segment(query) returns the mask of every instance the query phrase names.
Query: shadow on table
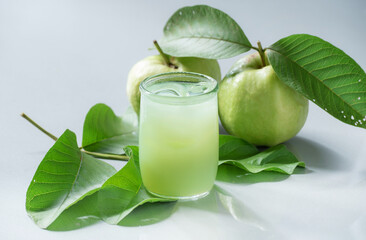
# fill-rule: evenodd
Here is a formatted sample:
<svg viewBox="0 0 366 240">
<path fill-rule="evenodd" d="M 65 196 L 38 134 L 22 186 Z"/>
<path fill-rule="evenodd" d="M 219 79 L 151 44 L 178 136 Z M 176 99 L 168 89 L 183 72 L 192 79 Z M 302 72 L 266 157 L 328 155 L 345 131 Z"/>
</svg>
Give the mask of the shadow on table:
<svg viewBox="0 0 366 240">
<path fill-rule="evenodd" d="M 284 144 L 291 150 L 289 151 L 293 152 L 299 159 L 299 160 L 304 162 L 308 168 L 315 169 L 334 170 L 332 171 L 342 170 L 346 170 L 351 167 L 343 157 L 333 150 L 317 142 L 312 141 L 308 139 L 300 137 L 295 137 Z"/>
<path fill-rule="evenodd" d="M 198 210 L 211 212 L 219 214 L 228 215 L 237 221 L 257 228 L 263 231 L 268 229 L 268 224 L 262 219 L 252 210 L 248 207 L 240 200 L 228 192 L 217 185 L 215 185 L 211 191 L 208 196 L 204 197 L 204 198 L 193 201 L 177 202 L 177 208 L 193 208 Z"/>
<path fill-rule="evenodd" d="M 164 220 L 171 216 L 176 211 L 182 208 L 193 208 L 198 210 L 212 212 L 214 213 L 230 215 L 234 220 L 247 223 L 264 231 L 267 227 L 264 220 L 258 217 L 252 210 L 247 207 L 239 200 L 223 189 L 216 185 L 215 185 L 211 191 L 206 197 L 193 201 L 180 201 L 168 203 L 161 203 L 145 204 L 137 208 L 117 225 L 123 226 L 139 226 L 150 225 Z"/>
<path fill-rule="evenodd" d="M 124 226 L 140 226 L 153 224 L 161 221 L 171 216 L 176 211 L 182 208 L 192 208 L 203 211 L 229 215 L 235 220 L 240 222 L 244 222 L 252 226 L 254 226 L 262 230 L 267 229 L 267 225 L 264 220 L 257 216 L 251 209 L 246 206 L 238 199 L 223 189 L 216 185 L 215 185 L 211 191 L 206 197 L 193 201 L 179 201 L 171 203 L 149 204 L 142 205 L 136 209 L 123 220 L 121 221 L 119 225 Z"/>
</svg>

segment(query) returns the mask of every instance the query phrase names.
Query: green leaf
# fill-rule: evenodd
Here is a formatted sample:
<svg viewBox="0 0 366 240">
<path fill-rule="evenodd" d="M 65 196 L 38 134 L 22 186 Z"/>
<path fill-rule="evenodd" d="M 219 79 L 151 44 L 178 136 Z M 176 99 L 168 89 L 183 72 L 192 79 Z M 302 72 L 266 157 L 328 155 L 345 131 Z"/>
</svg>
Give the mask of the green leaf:
<svg viewBox="0 0 366 240">
<path fill-rule="evenodd" d="M 258 153 L 259 152 L 257 148 L 253 145 L 249 143 L 244 140 L 234 136 L 228 135 L 220 135 L 219 138 L 219 159 L 222 160 L 230 159 L 233 160 L 241 159 L 252 156 Z"/>
<path fill-rule="evenodd" d="M 78 147 L 75 134 L 67 129 L 47 153 L 41 162 L 31 182 L 26 195 L 26 209 L 29 216 L 33 219 L 36 224 L 42 228 L 47 228 L 50 224 L 56 220 L 61 213 L 79 201 L 97 191 L 100 186 L 112 175 L 116 172 L 114 168 L 106 163 L 81 152 Z"/>
<path fill-rule="evenodd" d="M 98 190 L 92 194 L 85 197 L 81 200 L 71 206 L 64 211 L 59 216 L 52 224 L 47 227 L 47 230 L 56 231 L 67 231 L 79 229 L 88 226 L 92 225 L 100 221 L 99 212 L 97 202 Z"/>
<path fill-rule="evenodd" d="M 285 145 L 277 145 L 255 155 L 251 157 L 240 160 L 220 160 L 218 165 L 225 164 L 229 164 L 235 166 L 244 170 L 251 173 L 258 173 L 264 171 L 273 171 L 288 174 L 292 174 L 297 166 L 301 167 L 305 167 L 304 163 L 297 160 L 297 158 L 287 149 Z"/>
<path fill-rule="evenodd" d="M 251 184 L 263 182 L 275 182 L 282 181 L 288 178 L 289 178 L 290 175 L 272 171 L 264 171 L 257 173 L 250 173 L 242 169 L 232 165 L 224 164 L 219 167 L 216 178 L 216 180 L 224 182 L 233 183 L 240 183 Z M 294 170 L 293 174 L 297 173 L 298 168 Z"/>
<path fill-rule="evenodd" d="M 229 16 L 225 13 L 217 9 L 204 5 L 198 5 L 190 7 L 184 7 L 176 11 L 169 19 L 164 28 L 164 36 L 159 43 L 164 52 L 176 57 L 197 57 L 215 59 L 229 58 L 251 50 L 251 45 L 240 26 Z"/>
<path fill-rule="evenodd" d="M 89 111 L 85 119 L 83 130 L 83 134 L 82 147 L 87 151 L 104 153 L 117 154 L 124 154 L 123 148 L 128 145 L 138 145 L 138 121 L 137 116 L 130 106 L 122 117 L 116 116 L 112 109 L 106 105 L 100 103 L 93 106 Z"/>
<path fill-rule="evenodd" d="M 130 146 L 125 148 L 126 153 L 130 158 L 126 165 L 119 171 L 104 183 L 98 195 L 99 207 L 102 219 L 109 224 L 118 224 L 130 213 L 139 206 L 149 202 L 165 202 L 174 201 L 171 199 L 161 198 L 153 196 L 147 192 L 143 185 L 138 165 L 139 159 L 138 150 L 138 146 Z"/>
<path fill-rule="evenodd" d="M 360 127 L 366 128 L 366 74 L 358 64 L 350 57 L 341 50 L 329 43 L 317 37 L 304 34 L 297 34 L 281 39 L 266 50 L 269 61 L 279 78 L 286 84 L 299 92 L 336 118 L 346 123 Z"/>
<path fill-rule="evenodd" d="M 150 225 L 164 220 L 171 216 L 175 210 L 176 206 L 176 202 L 156 202 L 152 203 L 146 203 L 136 208 L 129 214 L 118 223 L 118 225 L 125 226 L 141 226 Z"/>
</svg>

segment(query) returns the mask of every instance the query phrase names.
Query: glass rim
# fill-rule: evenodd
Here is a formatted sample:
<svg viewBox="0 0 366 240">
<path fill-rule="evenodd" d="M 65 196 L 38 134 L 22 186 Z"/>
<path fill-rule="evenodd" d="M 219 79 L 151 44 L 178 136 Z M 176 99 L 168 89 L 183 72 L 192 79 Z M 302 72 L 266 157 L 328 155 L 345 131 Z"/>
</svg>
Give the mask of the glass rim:
<svg viewBox="0 0 366 240">
<path fill-rule="evenodd" d="M 197 98 L 209 95 L 210 94 L 217 92 L 218 88 L 218 82 L 213 78 L 209 76 L 203 74 L 192 72 L 187 72 L 181 71 L 183 72 L 169 72 L 157 74 L 150 76 L 146 78 L 140 83 L 139 88 L 141 93 L 151 96 L 167 99 L 186 99 Z M 168 79 L 171 77 L 175 77 L 173 76 L 180 77 L 184 77 L 196 79 L 204 79 L 209 82 L 213 83 L 212 85 L 207 92 L 201 93 L 196 95 L 186 96 L 169 96 L 159 95 L 149 90 L 146 85 L 151 82 L 155 80 L 156 81 L 164 79 L 164 78 Z"/>
</svg>

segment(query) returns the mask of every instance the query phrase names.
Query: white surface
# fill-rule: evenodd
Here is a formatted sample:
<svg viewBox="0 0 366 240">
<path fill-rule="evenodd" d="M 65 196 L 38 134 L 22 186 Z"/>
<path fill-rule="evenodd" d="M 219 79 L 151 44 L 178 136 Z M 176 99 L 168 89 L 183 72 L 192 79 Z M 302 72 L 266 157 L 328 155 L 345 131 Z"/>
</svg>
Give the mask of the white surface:
<svg viewBox="0 0 366 240">
<path fill-rule="evenodd" d="M 128 71 L 135 62 L 153 52 L 147 50 L 152 44 L 152 40 L 161 38 L 163 25 L 173 12 L 181 6 L 197 4 L 192 1 L 173 2 L 153 1 L 82 1 L 76 0 L 58 1 L 54 0 L 34 1 L 0 0 L 0 148 L 1 152 L 0 169 L 0 239 L 7 239 L 221 239 L 366 239 L 366 130 L 346 125 L 334 119 L 312 104 L 307 122 L 300 134 L 286 144 L 307 164 L 308 171 L 277 182 L 247 183 L 234 184 L 222 183 L 217 184 L 233 195 L 232 203 L 233 215 L 202 210 L 203 205 L 198 203 L 198 207 L 181 207 L 169 218 L 157 224 L 143 227 L 122 227 L 108 225 L 102 222 L 83 229 L 67 232 L 52 232 L 39 229 L 26 214 L 24 205 L 27 187 L 40 161 L 53 142 L 19 116 L 20 112 L 25 112 L 53 133 L 59 136 L 67 127 L 76 132 L 80 140 L 84 116 L 90 107 L 97 102 L 103 102 L 109 105 L 119 114 L 127 107 L 125 84 Z M 289 1 L 213 1 L 207 3 L 226 12 L 239 23 L 253 44 L 259 39 L 266 46 L 292 33 L 308 33 L 320 36 L 338 46 L 351 56 L 365 69 L 366 65 L 366 31 L 364 25 L 366 14 L 366 1 Z M 222 73 L 226 72 L 235 59 L 221 61 Z"/>
</svg>

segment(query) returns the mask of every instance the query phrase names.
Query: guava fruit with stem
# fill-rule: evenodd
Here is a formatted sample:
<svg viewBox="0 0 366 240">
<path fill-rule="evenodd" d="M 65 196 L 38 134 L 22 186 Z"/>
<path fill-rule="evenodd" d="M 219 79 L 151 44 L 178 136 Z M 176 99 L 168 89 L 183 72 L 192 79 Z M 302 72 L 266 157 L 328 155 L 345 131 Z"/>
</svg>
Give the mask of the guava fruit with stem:
<svg viewBox="0 0 366 240">
<path fill-rule="evenodd" d="M 194 72 L 204 74 L 209 76 L 219 81 L 221 80 L 221 74 L 220 67 L 217 60 L 212 59 L 208 59 L 193 57 L 174 57 L 164 54 L 156 41 L 153 41 L 156 47 L 160 54 L 146 57 L 135 64 L 131 69 L 128 75 L 127 86 L 127 95 L 130 103 L 137 114 L 139 114 L 140 104 L 140 95 L 139 86 L 142 81 L 146 78 L 150 76 L 162 73 L 169 72 Z"/>
<path fill-rule="evenodd" d="M 248 55 L 240 59 L 235 63 L 221 82 L 220 82 L 218 95 L 219 103 L 219 113 L 221 122 L 226 131 L 231 134 L 239 137 L 253 144 L 261 146 L 273 146 L 286 141 L 295 136 L 301 129 L 305 123 L 308 112 L 308 100 L 300 94 L 283 83 L 277 76 L 272 67 L 268 62 L 266 57 L 263 51 L 259 51 L 253 54 Z M 258 48 L 262 50 L 259 43 Z"/>
</svg>

